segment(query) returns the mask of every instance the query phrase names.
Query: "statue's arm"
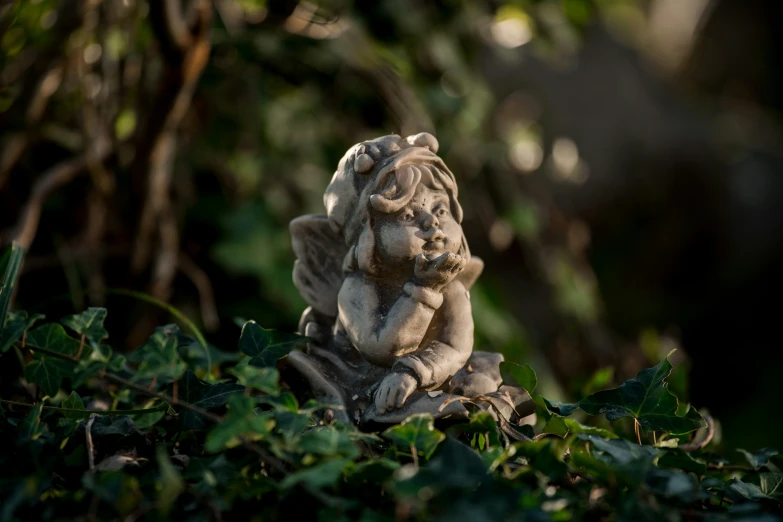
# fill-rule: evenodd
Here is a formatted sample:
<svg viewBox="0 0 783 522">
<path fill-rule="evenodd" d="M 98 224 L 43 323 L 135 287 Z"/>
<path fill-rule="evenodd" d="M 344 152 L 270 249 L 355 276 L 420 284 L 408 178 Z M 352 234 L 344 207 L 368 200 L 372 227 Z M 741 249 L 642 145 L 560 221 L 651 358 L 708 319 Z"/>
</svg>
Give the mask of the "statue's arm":
<svg viewBox="0 0 783 522">
<path fill-rule="evenodd" d="M 338 296 L 338 313 L 350 340 L 369 360 L 378 364 L 390 365 L 402 354 L 413 351 L 418 347 L 427 331 L 436 309 L 440 307 L 443 301 L 441 292 L 409 283 L 405 286 L 405 290 L 383 317 L 379 313 L 379 303 L 375 284 L 359 275 L 350 275 L 345 279 Z"/>
<path fill-rule="evenodd" d="M 444 298 L 442 314 L 443 320 L 438 337 L 419 350 L 399 358 L 393 366 L 394 370 L 409 373 L 415 376 L 420 388 L 434 388 L 441 385 L 465 365 L 472 352 L 474 328 L 468 292 L 460 281 L 454 281 L 444 289 Z"/>
</svg>

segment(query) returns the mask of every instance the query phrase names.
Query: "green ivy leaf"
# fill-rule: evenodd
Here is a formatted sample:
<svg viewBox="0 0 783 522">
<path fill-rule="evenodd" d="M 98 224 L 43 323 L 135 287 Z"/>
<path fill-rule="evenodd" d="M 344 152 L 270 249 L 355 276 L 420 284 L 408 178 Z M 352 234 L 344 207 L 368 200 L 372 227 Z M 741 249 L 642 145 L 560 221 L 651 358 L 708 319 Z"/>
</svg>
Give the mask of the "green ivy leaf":
<svg viewBox="0 0 783 522">
<path fill-rule="evenodd" d="M 60 388 L 63 378 L 73 376 L 74 363 L 50 357 L 35 356 L 37 357 L 25 366 L 24 373 L 26 380 L 39 386 L 48 396 L 53 397 L 56 395 Z"/>
<path fill-rule="evenodd" d="M 82 484 L 87 490 L 92 492 L 121 515 L 127 515 L 137 509 L 143 498 L 138 479 L 134 476 L 115 471 L 96 473 L 85 473 L 82 477 Z"/>
<path fill-rule="evenodd" d="M 60 320 L 61 324 L 69 328 L 80 335 L 84 335 L 94 349 L 105 339 L 108 338 L 108 334 L 103 325 L 107 312 L 106 308 L 91 307 L 79 314 L 72 315 L 65 317 Z"/>
<path fill-rule="evenodd" d="M 34 406 L 18 427 L 19 441 L 32 441 L 38 439 L 46 430 L 46 424 L 41 422 L 41 414 L 43 407 L 43 401 Z"/>
<path fill-rule="evenodd" d="M 667 388 L 666 378 L 671 374 L 672 366 L 667 357 L 654 367 L 643 370 L 633 379 L 627 381 L 617 388 L 601 391 L 584 398 L 575 404 L 559 403 L 544 399 L 548 408 L 552 411 L 564 416 L 570 415 L 579 408 L 591 415 L 606 414 L 607 419 L 612 421 L 624 417 L 630 417 L 636 419 L 643 429 L 668 431 L 674 434 L 684 434 L 706 426 L 706 423 L 699 413 L 692 408 L 683 416 L 677 416 L 678 400 Z"/>
<path fill-rule="evenodd" d="M 258 440 L 269 434 L 274 424 L 272 414 L 268 412 L 258 413 L 254 410 L 255 402 L 254 398 L 245 396 L 241 394 L 232 394 L 228 401 L 229 410 L 223 421 L 212 429 L 207 435 L 205 449 L 210 452 L 217 452 L 224 448 L 238 446 L 241 442 L 240 437 L 244 437 L 250 440 Z"/>
<path fill-rule="evenodd" d="M 15 283 L 19 272 L 24 254 L 24 250 L 18 243 L 13 243 L 7 247 L 0 258 L 0 330 L 3 329 L 6 323 L 6 318 Z"/>
<path fill-rule="evenodd" d="M 179 495 L 185 491 L 186 486 L 184 481 L 178 470 L 172 464 L 168 456 L 162 446 L 158 446 L 157 456 L 160 472 L 158 483 L 158 507 L 162 516 L 166 518 Z"/>
<path fill-rule="evenodd" d="M 783 473 L 761 473 L 759 475 L 761 491 L 767 496 L 778 500 L 779 501 L 783 500 Z"/>
<path fill-rule="evenodd" d="M 248 321 L 243 325 L 239 343 L 239 350 L 251 357 L 249 364 L 253 366 L 266 367 L 276 366 L 277 360 L 288 355 L 293 348 L 307 342 L 309 338 L 296 334 L 286 333 L 262 328 L 254 321 Z"/>
<path fill-rule="evenodd" d="M 528 364 L 522 365 L 505 361 L 500 363 L 501 370 L 510 373 L 519 386 L 525 389 L 531 396 L 537 385 L 537 376 L 535 371 Z"/>
<path fill-rule="evenodd" d="M 180 336 L 180 330 L 176 325 L 170 324 L 156 329 L 148 341 L 129 356 L 127 360 L 138 364 L 137 369 L 132 378 L 135 381 L 155 378 L 162 379 L 178 379 L 185 370 L 185 364 L 181 359 L 177 350 Z"/>
<path fill-rule="evenodd" d="M 565 440 L 550 437 L 532 441 L 519 442 L 514 444 L 518 455 L 526 456 L 531 467 L 547 476 L 551 480 L 558 480 L 566 476 L 567 471 L 567 467 L 563 460 L 566 447 L 567 447 Z"/>
<path fill-rule="evenodd" d="M 607 480 L 611 481 L 611 475 L 627 485 L 635 487 L 642 483 L 646 475 L 653 467 L 655 462 L 662 453 L 662 450 L 646 445 L 640 445 L 624 439 L 606 440 L 591 434 L 579 434 L 579 438 L 590 442 L 598 452 L 610 458 L 610 460 L 603 459 L 603 464 L 593 462 L 599 469 L 592 469 L 588 468 L 590 472 L 596 471 L 610 474 Z M 583 455 L 578 463 L 583 464 L 588 462 Z"/>
<path fill-rule="evenodd" d="M 770 458 L 779 454 L 780 453 L 776 450 L 766 448 L 759 450 L 757 454 L 753 454 L 745 449 L 737 449 L 737 451 L 741 452 L 751 467 L 757 471 L 769 463 Z"/>
<path fill-rule="evenodd" d="M 340 455 L 352 459 L 358 457 L 359 451 L 349 435 L 333 428 L 315 428 L 304 433 L 300 438 L 297 445 L 298 449 L 306 453 L 311 453 L 326 456 Z"/>
<path fill-rule="evenodd" d="M 61 407 L 71 409 L 85 409 L 85 406 L 80 396 L 76 391 L 72 391 L 68 397 L 61 403 Z M 63 415 L 65 419 L 76 420 L 76 421 L 89 415 L 88 413 L 70 412 L 64 411 Z"/>
<path fill-rule="evenodd" d="M 210 384 L 200 379 L 190 370 L 186 370 L 185 374 L 178 382 L 178 395 L 181 400 L 204 409 L 216 408 L 224 405 L 232 395 L 245 392 L 245 387 L 235 383 L 224 383 Z M 203 428 L 206 424 L 202 417 L 190 410 L 183 410 L 180 414 L 180 422 L 183 430 Z M 168 392 L 173 394 L 173 388 Z"/>
<path fill-rule="evenodd" d="M 32 327 L 36 321 L 45 317 L 43 314 L 36 314 L 29 318 L 26 311 L 20 311 L 10 310 L 8 312 L 5 327 L 0 332 L 0 353 L 4 353 L 17 341 L 23 337 L 25 331 Z"/>
<path fill-rule="evenodd" d="M 434 421 L 432 415 L 428 414 L 417 414 L 409 417 L 399 425 L 388 428 L 382 435 L 396 444 L 405 448 L 412 447 L 423 454 L 428 458 L 432 455 L 439 443 L 445 439 L 445 435 L 434 428 Z"/>
<path fill-rule="evenodd" d="M 578 438 L 591 442 L 596 449 L 609 455 L 616 461 L 620 463 L 629 463 L 637 460 L 648 461 L 652 462 L 664 452 L 654 447 L 646 445 L 640 445 L 624 439 L 605 440 L 594 435 L 588 434 L 580 434 Z"/>
<path fill-rule="evenodd" d="M 660 467 L 665 468 L 678 469 L 694 473 L 697 475 L 702 476 L 706 474 L 708 469 L 705 462 L 696 459 L 687 452 L 677 449 L 667 449 L 665 453 L 658 459 L 657 464 Z"/>
<path fill-rule="evenodd" d="M 268 394 L 275 395 L 279 393 L 279 386 L 278 382 L 279 376 L 277 369 L 272 367 L 259 367 L 251 366 L 248 359 L 244 359 L 228 371 L 238 378 L 236 379 L 244 386 L 255 389 Z"/>
<path fill-rule="evenodd" d="M 744 499 L 757 501 L 760 500 L 775 500 L 775 498 L 765 493 L 759 485 L 743 481 L 737 478 L 733 478 L 728 484 L 728 490 L 737 494 Z M 769 487 L 774 484 L 768 482 L 765 484 Z"/>
<path fill-rule="evenodd" d="M 53 351 L 72 357 L 73 357 L 79 352 L 80 342 L 68 336 L 65 330 L 61 325 L 54 323 L 50 323 L 38 327 L 28 333 L 26 343 L 28 345 Z"/>
<path fill-rule="evenodd" d="M 300 483 L 315 489 L 319 489 L 334 486 L 341 477 L 346 467 L 351 463 L 350 459 L 342 458 L 344 459 L 334 459 L 326 461 L 314 466 L 300 470 L 287 476 L 281 483 L 282 488 L 290 488 Z"/>
</svg>

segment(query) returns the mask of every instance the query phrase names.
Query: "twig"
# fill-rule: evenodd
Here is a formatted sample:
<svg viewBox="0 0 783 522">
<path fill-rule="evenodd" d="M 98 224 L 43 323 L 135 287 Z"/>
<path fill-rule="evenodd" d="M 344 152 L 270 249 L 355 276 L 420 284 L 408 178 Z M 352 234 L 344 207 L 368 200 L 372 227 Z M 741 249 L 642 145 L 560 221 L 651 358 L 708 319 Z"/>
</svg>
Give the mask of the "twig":
<svg viewBox="0 0 783 522">
<path fill-rule="evenodd" d="M 640 446 L 642 444 L 641 440 L 640 427 L 638 420 L 634 419 L 634 429 L 637 441 Z"/>
<path fill-rule="evenodd" d="M 175 401 L 172 397 L 165 394 L 149 390 L 145 387 L 132 382 L 108 372 L 102 378 L 132 389 L 137 392 L 145 395 L 157 398 L 169 404 L 177 405 L 194 412 L 208 419 L 217 424 L 223 422 L 223 418 L 204 409 L 187 402 L 179 400 Z"/>
<path fill-rule="evenodd" d="M 10 138 L 0 157 L 0 188 L 4 185 L 10 172 L 22 156 L 33 138 L 31 129 L 38 124 L 43 116 L 49 100 L 61 83 L 62 75 L 62 67 L 58 64 L 46 71 L 38 85 L 27 109 L 26 122 L 27 130 L 16 134 Z"/>
<path fill-rule="evenodd" d="M 419 461 L 416 447 L 412 444 L 411 443 L 410 448 L 411 452 L 414 466 L 417 471 L 419 470 Z"/>
<path fill-rule="evenodd" d="M 87 450 L 88 458 L 88 462 L 90 471 L 94 471 L 95 467 L 94 458 L 94 447 L 92 439 L 91 429 L 94 422 L 97 417 L 97 414 L 93 413 L 86 424 L 85 429 L 85 438 Z"/>
<path fill-rule="evenodd" d="M 711 416 L 705 414 L 704 418 L 707 423 L 707 427 L 702 432 L 703 436 L 699 437 L 697 431 L 697 436 L 689 443 L 684 445 L 680 445 L 678 449 L 688 452 L 699 450 L 707 446 L 714 436 L 714 421 Z"/>
<path fill-rule="evenodd" d="M 210 51 L 210 32 L 212 16 L 212 3 L 206 0 L 199 0 L 193 4 L 196 17 L 193 23 L 188 24 L 181 12 L 180 0 L 166 0 L 153 4 L 152 21 L 167 63 L 156 105 L 161 116 L 150 121 L 145 132 L 139 135 L 144 139 L 151 137 L 151 141 L 137 146 L 137 154 L 140 159 L 135 169 L 147 175 L 146 197 L 141 211 L 134 253 L 131 263 L 134 272 L 139 273 L 147 266 L 152 249 L 152 242 L 156 229 L 159 237 L 159 248 L 154 270 L 154 280 L 150 292 L 157 298 L 166 299 L 176 270 L 179 247 L 179 232 L 175 216 L 171 208 L 170 194 L 177 139 L 177 132 L 190 104 L 197 81 L 206 66 Z"/>
<path fill-rule="evenodd" d="M 151 413 L 158 412 L 165 408 L 159 406 L 154 408 L 121 410 L 110 410 L 106 411 L 102 410 L 97 410 L 70 408 L 66 408 L 54 406 L 43 405 L 42 408 L 63 412 L 89 414 L 94 414 L 108 416 L 130 415 Z M 2 399 L 0 399 L 0 403 L 29 408 L 35 407 L 37 404 L 26 403 Z"/>
<path fill-rule="evenodd" d="M 35 237 L 39 222 L 43 204 L 48 196 L 57 189 L 72 180 L 86 168 L 86 161 L 84 156 L 79 156 L 56 165 L 40 177 L 33 186 L 30 198 L 27 202 L 13 234 L 13 240 L 19 243 L 27 252 Z M 104 159 L 108 156 L 111 149 L 107 142 L 102 142 L 96 148 L 96 153 L 99 158 Z"/>
<path fill-rule="evenodd" d="M 216 331 L 220 324 L 215 303 L 214 294 L 211 283 L 206 273 L 191 260 L 187 255 L 180 253 L 178 260 L 179 267 L 183 274 L 189 278 L 196 288 L 199 295 L 200 309 L 204 325 L 208 331 Z"/>
</svg>

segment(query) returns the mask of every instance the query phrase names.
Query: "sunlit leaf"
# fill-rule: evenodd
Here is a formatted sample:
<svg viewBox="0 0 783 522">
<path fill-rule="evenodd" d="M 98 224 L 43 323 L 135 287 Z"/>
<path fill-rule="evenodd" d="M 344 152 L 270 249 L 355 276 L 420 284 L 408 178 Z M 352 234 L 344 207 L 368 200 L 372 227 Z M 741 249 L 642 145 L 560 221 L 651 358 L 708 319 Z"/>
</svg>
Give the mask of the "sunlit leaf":
<svg viewBox="0 0 783 522">
<path fill-rule="evenodd" d="M 276 368 L 268 367 L 256 367 L 249 364 L 248 359 L 244 359 L 228 371 L 238 378 L 236 379 L 244 386 L 252 388 L 268 394 L 276 394 L 280 391 L 278 382 L 279 376 Z"/>
<path fill-rule="evenodd" d="M 396 444 L 404 448 L 414 448 L 429 458 L 437 447 L 439 443 L 445 439 L 445 435 L 434 428 L 434 423 L 432 415 L 426 414 L 417 414 L 409 417 L 399 425 L 389 428 L 383 432 L 384 437 L 389 439 Z"/>
<path fill-rule="evenodd" d="M 84 335 L 94 348 L 98 347 L 102 341 L 108 337 L 108 333 L 105 329 L 103 324 L 108 311 L 104 308 L 91 307 L 79 314 L 71 315 L 63 318 L 59 321 L 64 325 L 80 335 Z"/>
<path fill-rule="evenodd" d="M 501 370 L 509 372 L 519 386 L 525 389 L 529 394 L 533 393 L 537 385 L 537 379 L 536 372 L 528 365 L 521 365 L 511 362 L 505 361 L 500 363 Z"/>
<path fill-rule="evenodd" d="M 612 420 L 628 417 L 636 419 L 644 430 L 662 430 L 677 434 L 684 434 L 706 426 L 704 419 L 692 408 L 683 416 L 677 416 L 678 400 L 668 389 L 665 379 L 670 375 L 672 367 L 667 357 L 654 367 L 643 370 L 636 377 L 625 382 L 620 387 L 595 393 L 574 404 L 561 403 L 545 400 L 548 408 L 552 411 L 564 416 L 570 415 L 579 408 L 591 415 L 606 414 L 607 419 Z"/>
<path fill-rule="evenodd" d="M 208 434 L 205 445 L 205 449 L 210 452 L 216 452 L 227 447 L 233 447 L 240 444 L 243 437 L 249 440 L 257 440 L 269 434 L 274 424 L 272 415 L 268 412 L 258 413 L 254 409 L 255 401 L 252 397 L 248 397 L 241 394 L 234 394 L 229 397 L 228 403 L 229 409 L 223 421 L 212 428 Z"/>
</svg>

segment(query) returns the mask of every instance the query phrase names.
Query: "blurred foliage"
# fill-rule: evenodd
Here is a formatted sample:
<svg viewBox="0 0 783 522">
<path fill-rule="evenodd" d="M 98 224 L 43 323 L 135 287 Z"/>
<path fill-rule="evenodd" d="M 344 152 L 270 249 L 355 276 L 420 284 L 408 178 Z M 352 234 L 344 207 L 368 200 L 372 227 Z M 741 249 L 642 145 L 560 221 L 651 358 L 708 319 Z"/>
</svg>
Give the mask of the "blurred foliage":
<svg viewBox="0 0 783 522">
<path fill-rule="evenodd" d="M 487 268 L 472 292 L 478 349 L 502 352 L 509 361 L 527 361 L 538 370 L 540 392 L 556 400 L 577 399 L 632 376 L 679 346 L 670 386 L 680 397 L 688 397 L 689 349 L 667 325 L 697 315 L 689 307 L 668 322 L 663 298 L 633 298 L 633 306 L 608 311 L 600 291 L 608 287 L 614 296 L 629 279 L 626 259 L 612 257 L 615 246 L 637 236 L 637 223 L 618 217 L 609 249 L 591 254 L 591 227 L 566 204 L 595 176 L 580 144 L 557 129 L 561 117 L 543 95 L 513 75 L 522 62 L 537 64 L 526 72 L 572 71 L 579 65 L 581 49 L 597 26 L 603 27 L 618 41 L 654 63 L 662 54 L 654 44 L 654 2 L 635 0 L 398 1 L 352 2 L 343 1 L 167 0 L 17 0 L 0 6 L 0 239 L 22 241 L 29 250 L 16 303 L 33 314 L 66 315 L 92 305 L 110 308 L 109 325 L 123 342 L 115 348 L 121 352 L 145 346 L 157 326 L 167 321 L 163 311 L 111 291 L 119 287 L 142 290 L 175 306 L 209 332 L 216 345 L 224 346 L 235 338 L 234 317 L 253 317 L 266 326 L 293 332 L 305 304 L 291 283 L 292 253 L 286 224 L 303 213 L 323 213 L 322 194 L 341 155 L 355 142 L 390 133 L 434 132 L 440 143 L 440 154 L 457 176 L 471 251 L 485 260 Z M 208 61 L 199 63 L 199 42 L 209 45 Z M 184 23 L 192 38 L 183 45 L 177 28 Z M 165 10 L 175 3 L 182 12 L 179 18 Z M 17 314 L 14 325 L 29 320 Z"/>
</svg>

